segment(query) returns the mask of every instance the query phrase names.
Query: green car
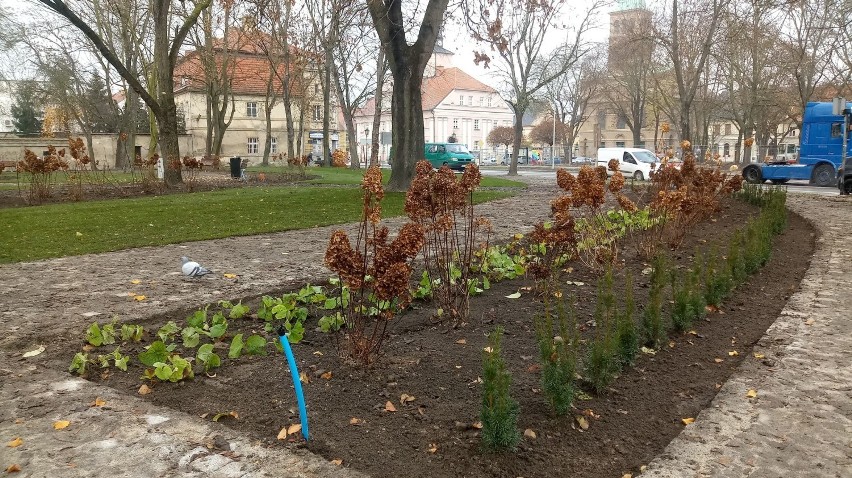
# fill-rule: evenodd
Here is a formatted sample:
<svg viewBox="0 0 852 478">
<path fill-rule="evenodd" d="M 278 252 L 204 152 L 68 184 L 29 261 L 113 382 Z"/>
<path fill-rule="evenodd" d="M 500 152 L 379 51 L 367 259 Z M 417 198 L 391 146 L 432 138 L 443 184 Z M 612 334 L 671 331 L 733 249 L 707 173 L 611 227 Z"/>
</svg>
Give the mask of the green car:
<svg viewBox="0 0 852 478">
<path fill-rule="evenodd" d="M 457 143 L 425 143 L 425 157 L 435 168 L 439 168 L 446 164 L 450 169 L 459 170 L 463 170 L 470 163 L 474 161 L 474 157 L 469 151 L 465 145 Z"/>
</svg>

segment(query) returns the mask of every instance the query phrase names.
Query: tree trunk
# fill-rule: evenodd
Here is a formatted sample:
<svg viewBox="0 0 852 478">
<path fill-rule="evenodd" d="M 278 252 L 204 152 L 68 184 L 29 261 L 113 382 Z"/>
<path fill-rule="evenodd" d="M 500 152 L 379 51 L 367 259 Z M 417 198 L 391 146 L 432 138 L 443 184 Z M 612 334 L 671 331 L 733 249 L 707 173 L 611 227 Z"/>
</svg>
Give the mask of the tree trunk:
<svg viewBox="0 0 852 478">
<path fill-rule="evenodd" d="M 370 153 L 369 166 L 379 165 L 379 141 L 380 125 L 383 107 L 383 91 L 385 72 L 386 71 L 384 50 L 380 49 L 377 56 L 377 66 L 375 102 L 373 121 L 373 126 L 370 145 Z"/>
<path fill-rule="evenodd" d="M 323 89 L 323 164 L 328 167 L 332 166 L 331 145 L 330 138 L 331 96 L 331 71 L 332 65 L 331 48 L 326 48 L 325 59 L 325 63 L 322 83 Z"/>
<path fill-rule="evenodd" d="M 417 161 L 424 159 L 425 150 L 424 127 L 421 90 L 422 76 L 422 68 L 419 74 L 407 65 L 391 65 L 391 69 L 394 79 L 394 87 L 392 96 L 393 138 L 393 164 L 391 177 L 387 189 L 401 191 L 407 190 L 414 175 L 414 167 Z"/>
<path fill-rule="evenodd" d="M 510 176 L 518 176 L 518 155 L 523 135 L 523 116 L 527 105 L 521 99 L 516 103 L 511 104 L 515 116 L 514 127 L 514 132 L 513 149 L 508 174 Z"/>
</svg>

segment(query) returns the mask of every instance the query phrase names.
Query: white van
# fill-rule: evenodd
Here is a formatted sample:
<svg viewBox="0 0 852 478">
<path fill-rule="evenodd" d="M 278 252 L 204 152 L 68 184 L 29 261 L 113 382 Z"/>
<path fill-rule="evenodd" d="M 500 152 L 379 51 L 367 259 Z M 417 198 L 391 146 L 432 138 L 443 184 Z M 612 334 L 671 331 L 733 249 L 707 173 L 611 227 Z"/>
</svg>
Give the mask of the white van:
<svg viewBox="0 0 852 478">
<path fill-rule="evenodd" d="M 607 167 L 610 160 L 615 159 L 619 160 L 619 168 L 623 175 L 628 178 L 632 177 L 637 180 L 646 180 L 650 178 L 651 173 L 659 163 L 659 159 L 649 150 L 637 148 L 620 148 L 599 148 L 597 154 L 597 165 Z M 613 174 L 608 168 L 608 175 Z"/>
</svg>

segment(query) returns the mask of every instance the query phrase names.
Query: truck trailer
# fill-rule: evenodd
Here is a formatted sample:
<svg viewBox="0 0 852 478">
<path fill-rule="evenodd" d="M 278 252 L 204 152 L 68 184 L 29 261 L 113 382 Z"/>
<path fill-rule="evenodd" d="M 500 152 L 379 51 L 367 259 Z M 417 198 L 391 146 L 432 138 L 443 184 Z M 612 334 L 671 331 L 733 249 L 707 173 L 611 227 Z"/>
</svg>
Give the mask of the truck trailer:
<svg viewBox="0 0 852 478">
<path fill-rule="evenodd" d="M 829 102 L 809 102 L 806 106 L 803 118 L 798 161 L 791 164 L 786 161 L 776 161 L 759 164 L 751 164 L 743 168 L 742 175 L 747 182 L 757 184 L 769 181 L 775 184 L 782 184 L 792 179 L 807 180 L 812 184 L 819 186 L 838 186 L 838 174 L 843 158 L 843 147 L 846 146 L 846 156 L 852 156 L 852 141 L 848 141 L 849 121 L 845 118 L 850 110 L 851 103 L 845 103 L 844 114 L 833 114 L 833 104 Z M 844 139 L 844 132 L 848 136 Z"/>
</svg>

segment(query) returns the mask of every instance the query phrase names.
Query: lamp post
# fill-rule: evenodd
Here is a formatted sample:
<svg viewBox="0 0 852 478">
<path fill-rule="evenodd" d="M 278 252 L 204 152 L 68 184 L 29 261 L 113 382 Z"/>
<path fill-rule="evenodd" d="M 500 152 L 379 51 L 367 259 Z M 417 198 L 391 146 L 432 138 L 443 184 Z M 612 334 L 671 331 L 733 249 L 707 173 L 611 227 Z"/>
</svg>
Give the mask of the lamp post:
<svg viewBox="0 0 852 478">
<path fill-rule="evenodd" d="M 364 148 L 365 151 L 364 156 L 364 163 L 366 169 L 369 165 L 368 153 L 372 151 L 371 150 L 369 143 L 369 131 L 370 131 L 369 127 L 365 127 L 364 131 L 365 135 Z"/>
<path fill-rule="evenodd" d="M 556 105 L 554 102 L 553 115 L 552 143 L 550 155 L 551 157 L 551 169 L 555 169 L 555 158 L 556 136 L 556 124 L 557 118 Z"/>
</svg>

